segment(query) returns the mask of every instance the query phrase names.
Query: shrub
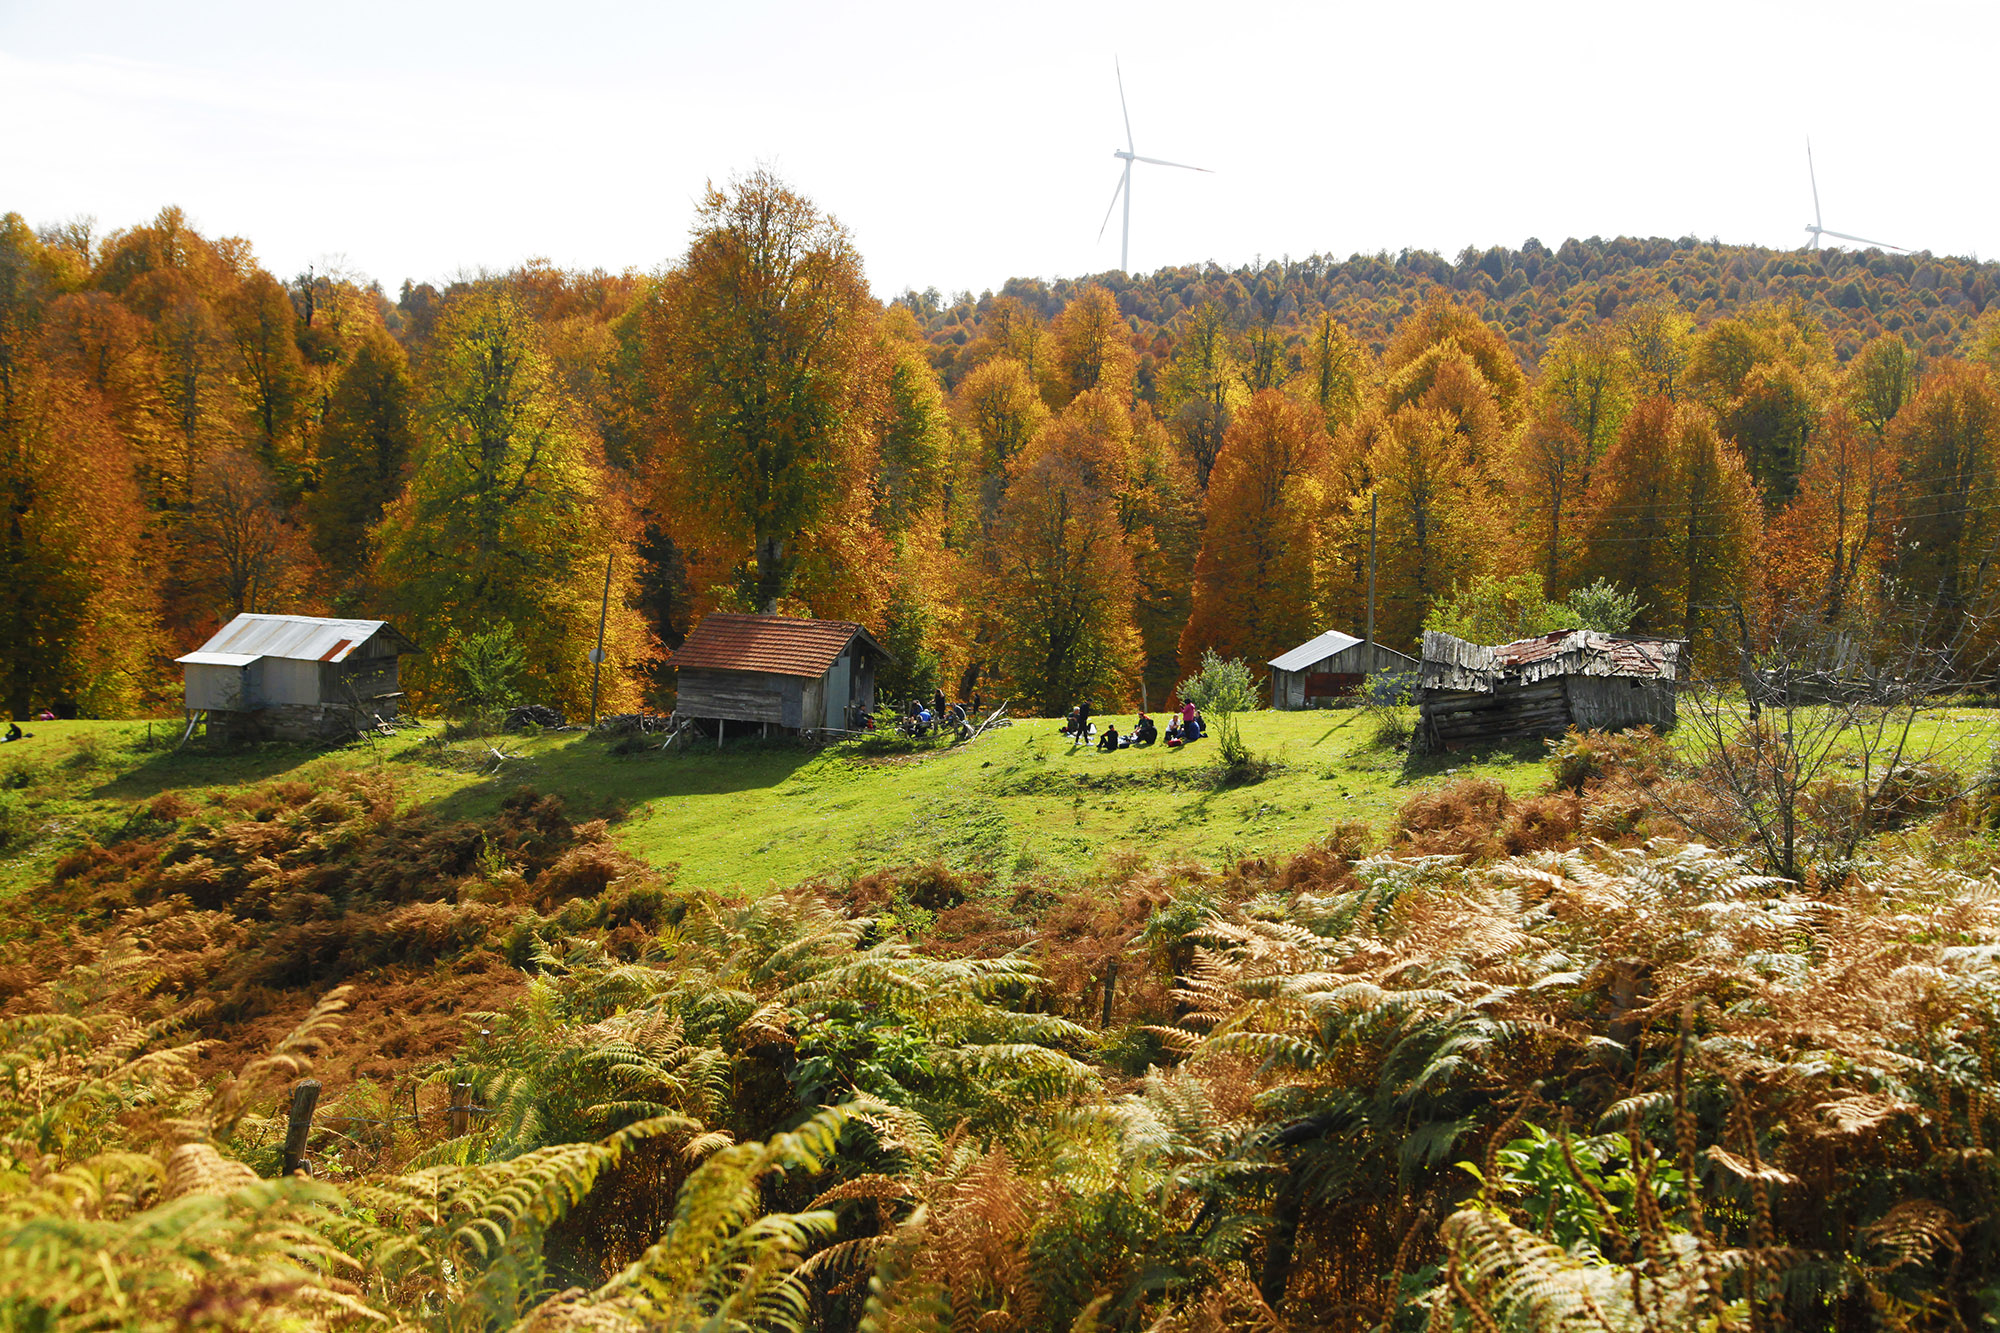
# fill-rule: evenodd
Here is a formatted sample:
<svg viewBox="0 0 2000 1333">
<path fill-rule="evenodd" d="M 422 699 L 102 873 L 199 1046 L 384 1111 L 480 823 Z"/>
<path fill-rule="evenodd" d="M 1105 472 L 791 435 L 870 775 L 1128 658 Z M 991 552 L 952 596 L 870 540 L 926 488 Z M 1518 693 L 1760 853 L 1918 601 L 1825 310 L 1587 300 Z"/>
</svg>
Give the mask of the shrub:
<svg viewBox="0 0 2000 1333">
<path fill-rule="evenodd" d="M 1182 702 L 1190 703 L 1213 725 L 1221 762 L 1226 769 L 1245 768 L 1251 763 L 1251 756 L 1242 741 L 1235 720 L 1235 714 L 1255 707 L 1259 698 L 1248 663 L 1238 659 L 1223 660 L 1211 649 L 1205 651 L 1198 672 L 1178 685 L 1177 693 Z"/>
<path fill-rule="evenodd" d="M 470 636 L 459 643 L 453 662 L 456 679 L 455 701 L 468 710 L 487 710 L 506 707 L 517 700 L 519 680 L 526 668 L 526 657 L 511 627 L 503 626 L 487 633 Z"/>
<path fill-rule="evenodd" d="M 1408 744 L 1413 732 L 1412 707 L 1417 680 L 1416 672 L 1371 673 L 1364 681 L 1360 697 L 1370 725 L 1370 743 L 1379 748 L 1399 748 Z"/>
<path fill-rule="evenodd" d="M 1627 629 L 1638 614 L 1640 598 L 1603 579 L 1575 591 L 1564 602 L 1549 599 L 1538 574 L 1524 573 L 1508 577 L 1483 576 L 1459 587 L 1450 599 L 1435 606 L 1425 620 L 1425 627 L 1482 644 L 1502 643 L 1561 630 L 1588 629 L 1615 633 Z"/>
<path fill-rule="evenodd" d="M 1521 855 L 1532 852 L 1565 849 L 1577 845 L 1582 815 L 1582 802 L 1575 793 L 1559 792 L 1533 797 L 1514 805 L 1500 834 L 1501 844 L 1507 855 Z"/>
<path fill-rule="evenodd" d="M 1454 854 L 1485 858 L 1496 853 L 1500 828 L 1514 805 L 1502 784 L 1488 779 L 1465 777 L 1414 793 L 1401 805 L 1395 821 L 1400 837 L 1414 850 L 1423 854 Z"/>
<path fill-rule="evenodd" d="M 1563 736 L 1549 740 L 1547 762 L 1554 787 L 1581 793 L 1588 787 L 1611 782 L 1643 788 L 1657 785 L 1664 777 L 1673 757 L 1671 743 L 1647 726 L 1616 733 L 1572 729 Z"/>
</svg>

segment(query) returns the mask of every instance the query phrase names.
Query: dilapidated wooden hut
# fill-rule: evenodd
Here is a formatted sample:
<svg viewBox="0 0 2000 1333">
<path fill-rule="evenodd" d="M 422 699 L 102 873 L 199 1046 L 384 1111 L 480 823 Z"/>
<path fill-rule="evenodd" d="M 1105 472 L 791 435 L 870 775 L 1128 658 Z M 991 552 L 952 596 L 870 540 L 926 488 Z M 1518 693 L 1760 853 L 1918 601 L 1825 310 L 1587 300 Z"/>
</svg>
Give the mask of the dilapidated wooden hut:
<svg viewBox="0 0 2000 1333">
<path fill-rule="evenodd" d="M 672 657 L 677 673 L 676 713 L 714 725 L 718 741 L 739 726 L 746 735 L 754 724 L 761 734 L 849 729 L 860 715 L 874 710 L 877 669 L 896 660 L 858 623 L 762 615 L 715 613 L 704 618 Z"/>
<path fill-rule="evenodd" d="M 1310 709 L 1325 700 L 1356 694 L 1369 674 L 1415 672 L 1419 662 L 1408 655 L 1336 630 L 1330 630 L 1270 661 L 1271 708 L 1285 710 Z"/>
<path fill-rule="evenodd" d="M 190 734 L 201 725 L 216 739 L 334 740 L 396 718 L 402 696 L 399 680 L 400 654 L 417 651 L 414 643 L 383 621 L 242 613 L 234 618 L 198 649 L 175 660 L 184 668 L 184 701 Z"/>
<path fill-rule="evenodd" d="M 1558 735 L 1572 728 L 1615 730 L 1644 724 L 1666 731 L 1676 723 L 1675 683 L 1683 674 L 1687 645 L 1683 640 L 1569 629 L 1489 648 L 1435 630 L 1424 633 L 1417 694 L 1421 717 L 1414 741 L 1420 750 L 1432 751 L 1498 743 L 1528 737 Z"/>
</svg>

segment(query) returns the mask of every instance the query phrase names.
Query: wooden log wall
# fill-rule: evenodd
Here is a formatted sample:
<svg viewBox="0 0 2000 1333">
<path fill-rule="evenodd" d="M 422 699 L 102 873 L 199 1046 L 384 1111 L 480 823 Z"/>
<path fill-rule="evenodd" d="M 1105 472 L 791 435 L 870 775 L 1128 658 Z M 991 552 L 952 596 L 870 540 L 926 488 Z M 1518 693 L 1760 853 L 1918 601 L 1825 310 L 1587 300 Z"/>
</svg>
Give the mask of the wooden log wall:
<svg viewBox="0 0 2000 1333">
<path fill-rule="evenodd" d="M 1615 677 L 1575 676 L 1540 680 L 1526 685 L 1504 685 L 1490 692 L 1427 689 L 1421 696 L 1419 739 L 1428 750 L 1482 747 L 1520 739 L 1561 735 L 1573 726 L 1593 730 L 1616 730 L 1644 724 L 1664 730 L 1674 727 L 1677 716 L 1672 682 Z"/>
<path fill-rule="evenodd" d="M 1423 692 L 1420 707 L 1421 722 L 1419 733 L 1431 749 L 1452 749 L 1495 744 L 1527 737 L 1561 734 L 1571 724 L 1568 704 L 1562 680 L 1546 680 L 1523 686 L 1504 687 L 1488 692 L 1430 689 Z"/>
</svg>

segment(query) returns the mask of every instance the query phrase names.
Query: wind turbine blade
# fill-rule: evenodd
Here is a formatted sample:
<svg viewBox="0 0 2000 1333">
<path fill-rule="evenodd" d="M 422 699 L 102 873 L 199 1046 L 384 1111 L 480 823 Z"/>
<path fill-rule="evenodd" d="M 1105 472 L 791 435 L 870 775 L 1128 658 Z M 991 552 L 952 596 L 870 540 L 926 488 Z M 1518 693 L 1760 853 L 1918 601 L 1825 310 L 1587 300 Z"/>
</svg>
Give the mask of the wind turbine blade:
<svg viewBox="0 0 2000 1333">
<path fill-rule="evenodd" d="M 1129 119 L 1129 112 L 1122 84 L 1122 68 L 1114 56 L 1114 67 L 1117 79 L 1121 103 L 1121 109 L 1128 137 L 1128 151 L 1136 153 L 1136 148 Z"/>
<path fill-rule="evenodd" d="M 1126 187 L 1129 180 L 1130 167 L 1129 162 L 1121 175 L 1119 184 L 1115 189 L 1103 223 L 1100 228 L 1099 241 L 1101 241 L 1108 226 L 1109 220 L 1116 208 L 1121 194 Z"/>
<path fill-rule="evenodd" d="M 1809 173 L 1815 209 L 1815 226 L 1816 230 L 1823 227 L 1823 218 L 1821 214 L 1820 203 L 1817 195 L 1816 178 L 1810 146 L 1810 138 L 1807 142 Z"/>
<path fill-rule="evenodd" d="M 1824 230 L 1822 235 L 1848 241 L 1865 246 L 1908 253 L 1907 248 L 1829 230 Z"/>
<path fill-rule="evenodd" d="M 1202 168 L 1194 166 L 1134 155 L 1133 160 L 1152 164 L 1198 171 L 1214 175 L 1212 169 Z"/>
</svg>

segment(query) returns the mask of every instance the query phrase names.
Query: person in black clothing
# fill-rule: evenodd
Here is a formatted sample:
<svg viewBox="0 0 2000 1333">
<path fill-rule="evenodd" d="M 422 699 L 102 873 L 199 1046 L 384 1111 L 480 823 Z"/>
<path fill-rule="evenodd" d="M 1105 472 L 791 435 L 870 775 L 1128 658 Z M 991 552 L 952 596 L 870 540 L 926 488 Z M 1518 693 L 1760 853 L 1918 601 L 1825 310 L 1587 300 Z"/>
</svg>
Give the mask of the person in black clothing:
<svg viewBox="0 0 2000 1333">
<path fill-rule="evenodd" d="M 5 742 L 12 742 L 23 738 L 24 734 L 23 729 L 19 726 L 18 721 L 11 721 L 5 736 Z"/>
<path fill-rule="evenodd" d="M 1104 729 L 1097 748 L 1101 751 L 1114 752 L 1119 748 L 1119 737 L 1114 725 L 1107 723 Z"/>
<path fill-rule="evenodd" d="M 1131 744 L 1135 746 L 1144 746 L 1154 744 L 1158 737 L 1157 726 L 1148 715 L 1142 713 L 1138 718 L 1131 734 Z"/>
<path fill-rule="evenodd" d="M 941 720 L 945 717 L 947 710 L 947 699 L 940 687 L 934 690 L 931 702 L 933 716 Z"/>
</svg>

